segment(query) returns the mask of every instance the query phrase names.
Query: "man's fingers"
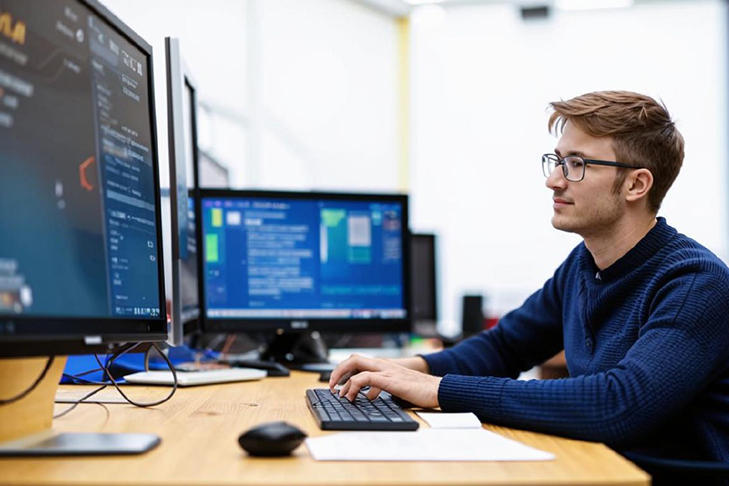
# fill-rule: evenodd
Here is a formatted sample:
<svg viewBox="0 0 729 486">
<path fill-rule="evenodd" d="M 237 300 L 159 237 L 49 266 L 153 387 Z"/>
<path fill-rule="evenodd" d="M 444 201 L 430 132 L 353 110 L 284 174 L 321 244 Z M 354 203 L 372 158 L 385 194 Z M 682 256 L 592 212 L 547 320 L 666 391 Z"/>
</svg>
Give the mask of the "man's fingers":
<svg viewBox="0 0 729 486">
<path fill-rule="evenodd" d="M 353 374 L 354 373 L 348 372 L 344 374 L 337 380 L 337 381 L 332 384 L 330 384 L 330 390 L 335 391 L 337 386 L 339 385 L 340 386 L 345 384 L 350 378 Z"/>
<path fill-rule="evenodd" d="M 360 390 L 364 387 L 370 385 L 372 373 L 368 371 L 364 371 L 366 372 L 361 372 L 351 378 L 350 379 L 345 386 L 348 386 L 347 390 L 344 394 L 339 396 L 343 396 L 351 402 L 355 399 Z"/>
<path fill-rule="evenodd" d="M 338 394 L 340 397 L 344 397 L 352 386 L 351 379 L 348 381 L 339 389 Z"/>
<path fill-rule="evenodd" d="M 379 388 L 371 385 L 369 390 L 366 394 L 366 396 L 369 400 L 373 400 L 377 398 L 381 392 L 382 390 Z"/>
<path fill-rule="evenodd" d="M 352 355 L 335 367 L 330 376 L 329 385 L 330 390 L 334 392 L 334 387 L 338 384 L 342 384 L 348 380 L 356 371 L 355 360 L 356 355 Z"/>
<path fill-rule="evenodd" d="M 334 387 L 338 384 L 343 384 L 351 377 L 363 369 L 366 364 L 365 358 L 357 354 L 353 354 L 348 358 L 341 362 L 332 372 L 330 376 L 329 385 L 330 390 L 334 391 Z"/>
</svg>

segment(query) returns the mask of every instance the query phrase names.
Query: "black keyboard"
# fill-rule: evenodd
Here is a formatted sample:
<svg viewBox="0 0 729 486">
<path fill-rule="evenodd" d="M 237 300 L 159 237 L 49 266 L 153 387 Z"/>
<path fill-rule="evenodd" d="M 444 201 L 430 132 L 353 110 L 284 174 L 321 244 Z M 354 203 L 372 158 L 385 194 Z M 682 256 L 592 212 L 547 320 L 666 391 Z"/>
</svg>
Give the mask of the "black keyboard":
<svg viewBox="0 0 729 486">
<path fill-rule="evenodd" d="M 379 397 L 370 401 L 361 391 L 353 403 L 334 394 L 328 389 L 308 389 L 306 393 L 307 403 L 319 426 L 323 430 L 359 430 L 382 431 L 413 431 L 418 429 L 419 423 L 412 418 L 397 405 L 389 394 L 382 392 Z"/>
</svg>

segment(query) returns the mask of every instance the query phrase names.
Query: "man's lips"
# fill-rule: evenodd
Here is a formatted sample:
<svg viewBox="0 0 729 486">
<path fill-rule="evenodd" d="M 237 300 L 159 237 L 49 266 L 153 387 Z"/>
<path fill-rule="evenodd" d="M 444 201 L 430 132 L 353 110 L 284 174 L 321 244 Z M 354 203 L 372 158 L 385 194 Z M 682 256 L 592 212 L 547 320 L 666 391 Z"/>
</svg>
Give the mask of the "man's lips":
<svg viewBox="0 0 729 486">
<path fill-rule="evenodd" d="M 561 198 L 553 198 L 553 206 L 556 207 L 561 207 L 566 206 L 574 204 L 573 203 Z"/>
</svg>

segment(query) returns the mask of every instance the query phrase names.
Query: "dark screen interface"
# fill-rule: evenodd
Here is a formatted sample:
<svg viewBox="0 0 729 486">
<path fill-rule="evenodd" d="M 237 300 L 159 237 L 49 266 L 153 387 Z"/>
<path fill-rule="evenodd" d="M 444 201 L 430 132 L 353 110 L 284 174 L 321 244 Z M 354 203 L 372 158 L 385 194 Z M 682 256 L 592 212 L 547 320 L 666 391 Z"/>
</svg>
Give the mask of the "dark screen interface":
<svg viewBox="0 0 729 486">
<path fill-rule="evenodd" d="M 345 200 L 315 200 L 243 198 L 204 198 L 203 203 L 203 246 L 205 267 L 206 313 L 208 318 L 264 318 L 279 319 L 294 318 L 343 319 L 406 318 L 403 288 L 403 228 L 401 203 Z"/>
<path fill-rule="evenodd" d="M 197 259 L 197 249 L 196 234 L 194 201 L 193 197 L 186 198 L 187 206 L 186 231 L 180 237 L 181 276 L 180 280 L 181 290 L 182 321 L 186 322 L 199 316 L 198 280 Z"/>
<path fill-rule="evenodd" d="M 111 317 L 157 317 L 160 312 L 157 236 L 148 71 L 147 57 L 87 8 L 76 2 L 65 0 L 40 2 L 21 0 L 0 0 L 0 314 L 24 314 L 42 316 Z"/>
</svg>

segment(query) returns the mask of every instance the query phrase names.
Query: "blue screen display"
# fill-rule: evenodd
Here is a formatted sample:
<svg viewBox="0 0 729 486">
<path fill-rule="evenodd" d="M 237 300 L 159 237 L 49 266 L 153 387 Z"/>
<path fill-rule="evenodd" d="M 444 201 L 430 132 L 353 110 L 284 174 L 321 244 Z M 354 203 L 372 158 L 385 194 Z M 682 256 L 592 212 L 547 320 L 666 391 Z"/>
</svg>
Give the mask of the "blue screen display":
<svg viewBox="0 0 729 486">
<path fill-rule="evenodd" d="M 257 197 L 207 197 L 202 200 L 206 312 L 207 318 L 334 319 L 399 319 L 407 317 L 403 281 L 404 243 L 405 225 L 401 202 L 327 198 L 307 199 Z"/>
</svg>

